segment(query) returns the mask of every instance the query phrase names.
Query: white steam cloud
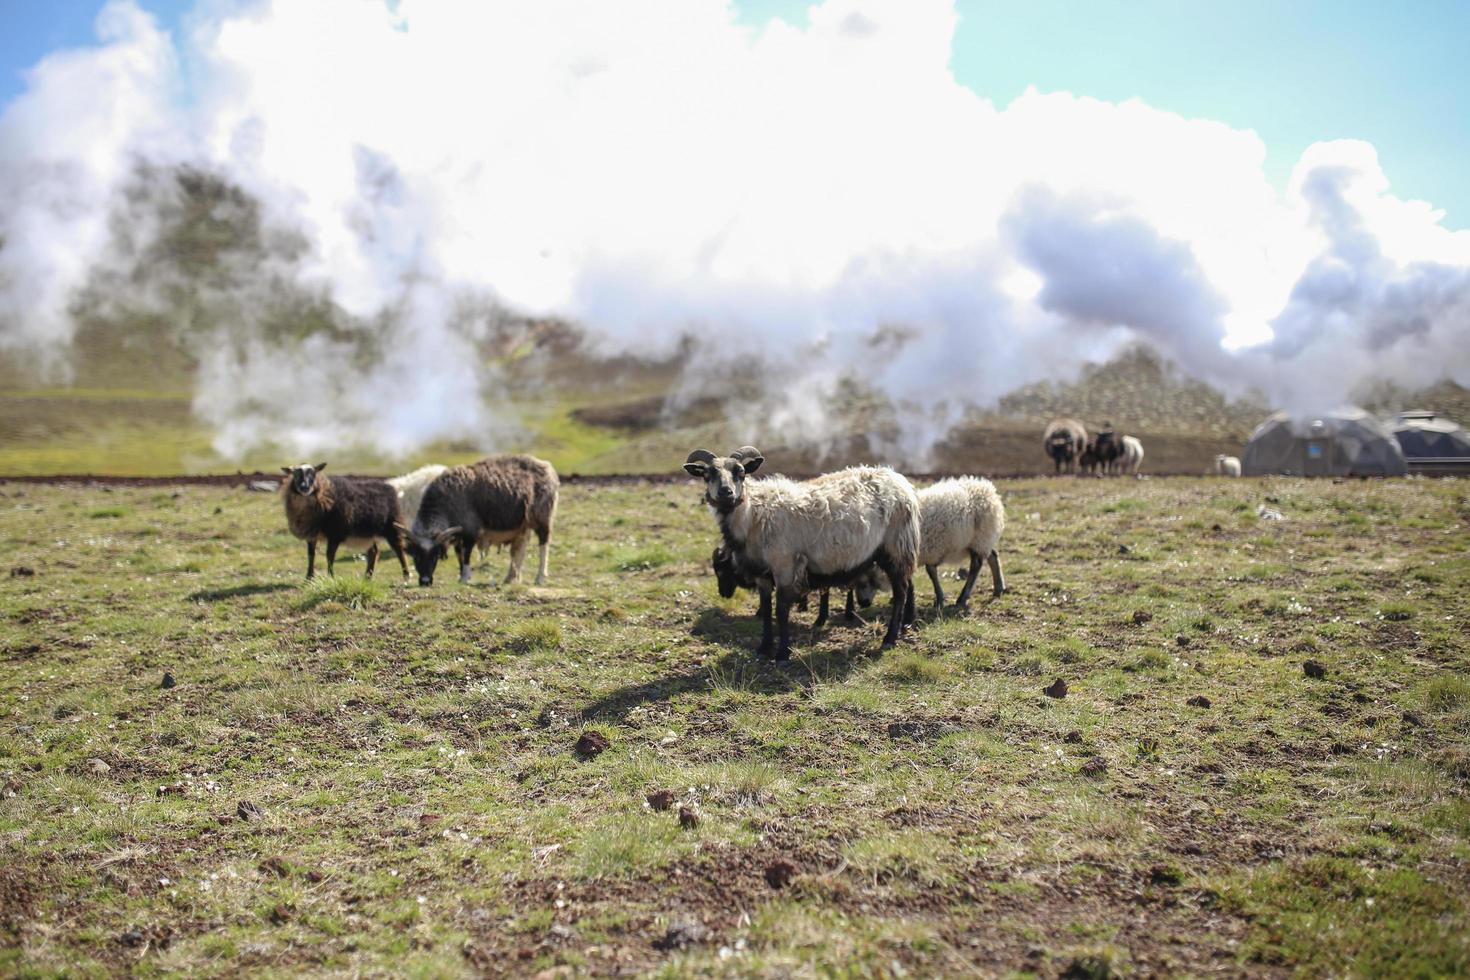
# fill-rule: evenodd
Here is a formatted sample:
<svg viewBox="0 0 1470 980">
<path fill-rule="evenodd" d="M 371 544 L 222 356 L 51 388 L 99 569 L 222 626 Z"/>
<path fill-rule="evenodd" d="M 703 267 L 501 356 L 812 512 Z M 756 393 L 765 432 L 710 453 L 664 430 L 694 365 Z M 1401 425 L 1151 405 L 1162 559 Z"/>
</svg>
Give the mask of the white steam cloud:
<svg viewBox="0 0 1470 980">
<path fill-rule="evenodd" d="M 896 451 L 921 454 L 960 410 L 1144 338 L 1191 373 L 1236 392 L 1255 387 L 1285 407 L 1327 407 L 1365 380 L 1470 382 L 1470 232 L 1449 231 L 1430 205 L 1394 196 L 1369 144 L 1322 142 L 1306 150 L 1283 196 L 1263 176 L 1264 147 L 1254 133 L 1145 106 L 1031 91 L 1001 108 L 955 82 L 948 65 L 956 15 L 948 0 L 825 0 L 799 25 L 742 26 L 723 0 L 510 3 L 328 0 L 202 5 L 186 38 L 170 38 L 127 0 L 115 0 L 99 18 L 99 46 L 45 59 L 0 119 L 0 348 L 65 351 L 71 298 L 110 249 L 107 218 L 140 165 L 191 165 L 230 181 L 260 203 L 262 224 L 305 243 L 290 261 L 247 271 L 207 300 L 218 329 L 202 356 L 197 410 L 216 426 L 218 448 L 234 455 L 265 439 L 307 450 L 363 440 L 396 454 L 441 437 L 493 441 L 512 424 L 493 397 L 497 378 L 474 354 L 486 325 L 467 310 L 486 303 L 578 321 L 609 351 L 667 355 L 686 336 L 700 344 L 691 389 L 731 364 L 763 364 L 768 394 L 752 412 L 765 426 L 821 438 L 828 397 L 853 374 L 892 398 L 915 435 Z M 285 341 L 260 324 L 280 283 L 330 300 L 345 315 L 340 331 Z M 365 359 L 351 332 L 361 323 L 385 325 L 380 356 Z"/>
</svg>

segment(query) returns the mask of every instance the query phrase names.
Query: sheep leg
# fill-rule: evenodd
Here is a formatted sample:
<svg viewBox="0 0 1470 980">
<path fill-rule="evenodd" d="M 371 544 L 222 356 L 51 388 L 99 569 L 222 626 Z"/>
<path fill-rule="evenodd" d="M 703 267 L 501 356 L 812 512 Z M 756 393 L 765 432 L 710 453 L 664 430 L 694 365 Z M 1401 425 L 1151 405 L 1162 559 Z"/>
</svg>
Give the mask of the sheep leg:
<svg viewBox="0 0 1470 980">
<path fill-rule="evenodd" d="M 902 624 L 905 629 L 916 622 L 917 615 L 916 610 L 916 591 L 910 577 L 905 597 L 904 608 L 904 614 Z"/>
<path fill-rule="evenodd" d="M 776 594 L 776 617 L 779 636 L 775 659 L 779 661 L 789 660 L 791 644 L 790 629 L 790 614 L 794 596 L 786 588 L 778 588 Z"/>
<path fill-rule="evenodd" d="M 933 585 L 935 596 L 935 610 L 942 610 L 945 598 L 937 570 L 937 565 L 929 565 L 925 567 Z M 962 593 L 958 606 L 958 608 L 963 609 L 963 605 L 966 594 Z"/>
<path fill-rule="evenodd" d="M 830 591 L 824 588 L 820 593 L 818 615 L 812 627 L 812 632 L 814 635 L 819 632 L 828 619 L 829 611 L 829 603 Z"/>
<path fill-rule="evenodd" d="M 774 643 L 772 613 L 772 597 L 770 588 L 762 586 L 759 591 L 760 600 L 758 613 L 762 622 L 762 639 L 757 655 L 762 658 L 772 658 Z"/>
<path fill-rule="evenodd" d="M 379 554 L 379 548 L 375 540 L 366 553 L 367 566 L 364 578 L 371 579 L 376 565 Z"/>
<path fill-rule="evenodd" d="M 797 611 L 802 612 L 808 611 L 808 596 L 804 595 L 798 600 Z"/>
<path fill-rule="evenodd" d="M 316 548 L 316 542 L 314 538 L 306 542 L 308 557 L 308 568 L 306 576 L 308 580 L 314 578 L 314 567 Z"/>
<path fill-rule="evenodd" d="M 519 581 L 521 576 L 521 567 L 523 563 L 527 546 L 527 536 L 523 533 L 512 541 L 509 568 L 504 583 L 511 584 Z"/>
<path fill-rule="evenodd" d="M 844 616 L 845 621 L 850 623 L 863 621 L 856 611 L 855 606 L 855 590 L 850 588 L 847 592 Z"/>
<path fill-rule="evenodd" d="M 534 584 L 541 585 L 545 584 L 548 575 L 549 557 L 549 529 L 537 529 L 536 533 L 538 539 L 539 549 L 538 570 Z"/>
<path fill-rule="evenodd" d="M 389 544 L 399 561 L 402 571 L 403 578 L 406 582 L 409 578 L 409 571 L 403 546 L 399 536 L 395 535 L 394 537 L 389 538 Z"/>
<path fill-rule="evenodd" d="M 904 613 L 906 601 L 906 594 L 908 586 L 903 577 L 898 575 L 890 575 L 890 586 L 894 595 L 888 626 L 881 644 L 881 648 L 888 648 L 893 646 L 902 635 L 904 624 Z"/>
<path fill-rule="evenodd" d="M 460 565 L 459 576 L 459 582 L 467 584 L 471 581 L 471 563 L 475 544 L 473 540 L 466 542 L 462 540 L 456 540 L 455 544 L 456 556 Z"/>
<path fill-rule="evenodd" d="M 956 602 L 955 607 L 958 612 L 966 610 L 978 572 L 983 563 L 981 556 L 972 550 L 970 556 L 970 564 L 965 584 Z"/>
<path fill-rule="evenodd" d="M 334 564 L 335 558 L 340 542 L 329 540 L 327 546 L 327 553 L 326 553 L 329 577 L 334 577 Z"/>
</svg>

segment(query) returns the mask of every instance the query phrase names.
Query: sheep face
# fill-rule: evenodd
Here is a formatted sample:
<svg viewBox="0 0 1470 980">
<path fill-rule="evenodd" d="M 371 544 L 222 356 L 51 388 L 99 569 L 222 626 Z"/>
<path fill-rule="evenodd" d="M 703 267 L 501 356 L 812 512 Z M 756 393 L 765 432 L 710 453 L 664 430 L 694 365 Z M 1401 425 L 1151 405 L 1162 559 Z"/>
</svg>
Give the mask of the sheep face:
<svg viewBox="0 0 1470 980">
<path fill-rule="evenodd" d="M 685 470 L 691 475 L 705 480 L 705 499 L 710 506 L 721 513 L 728 513 L 736 509 L 743 500 L 745 476 L 756 471 L 763 462 L 763 457 L 756 448 L 748 446 L 735 451 L 727 457 L 718 457 L 706 450 L 699 449 L 692 452 L 684 465 Z"/>
<path fill-rule="evenodd" d="M 432 586 L 434 572 L 439 561 L 447 557 L 449 545 L 455 536 L 460 532 L 460 528 L 454 526 L 431 536 L 425 535 L 416 535 L 409 537 L 408 550 L 419 578 L 420 587 Z"/>
<path fill-rule="evenodd" d="M 290 484 L 292 491 L 304 495 L 309 495 L 315 490 L 317 474 L 326 468 L 327 462 L 321 462 L 314 466 L 307 464 L 302 464 L 290 467 L 282 466 L 281 471 L 290 478 Z"/>
</svg>

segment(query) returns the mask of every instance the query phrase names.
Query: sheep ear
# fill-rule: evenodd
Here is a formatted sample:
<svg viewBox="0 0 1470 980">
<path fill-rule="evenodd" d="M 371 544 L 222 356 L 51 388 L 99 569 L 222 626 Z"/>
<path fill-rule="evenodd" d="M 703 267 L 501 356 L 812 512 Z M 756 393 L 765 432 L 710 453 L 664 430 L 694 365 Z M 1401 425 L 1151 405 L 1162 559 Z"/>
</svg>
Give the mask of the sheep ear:
<svg viewBox="0 0 1470 980">
<path fill-rule="evenodd" d="M 322 471 L 329 465 L 325 462 L 317 463 L 314 468 L 318 471 Z"/>
<path fill-rule="evenodd" d="M 709 463 L 713 462 L 716 458 L 714 454 L 707 450 L 701 449 L 696 449 L 689 454 L 683 468 L 690 474 L 697 477 L 704 477 L 707 472 Z"/>
<path fill-rule="evenodd" d="M 287 466 L 280 467 L 282 474 L 290 475 L 293 471 L 292 467 Z"/>
<path fill-rule="evenodd" d="M 446 545 L 462 532 L 462 528 L 459 525 L 442 530 L 434 535 L 434 541 L 440 545 Z"/>
<path fill-rule="evenodd" d="M 745 446 L 731 453 L 731 457 L 741 462 L 745 472 L 749 474 L 755 472 L 765 460 L 758 449 L 752 446 Z"/>
</svg>

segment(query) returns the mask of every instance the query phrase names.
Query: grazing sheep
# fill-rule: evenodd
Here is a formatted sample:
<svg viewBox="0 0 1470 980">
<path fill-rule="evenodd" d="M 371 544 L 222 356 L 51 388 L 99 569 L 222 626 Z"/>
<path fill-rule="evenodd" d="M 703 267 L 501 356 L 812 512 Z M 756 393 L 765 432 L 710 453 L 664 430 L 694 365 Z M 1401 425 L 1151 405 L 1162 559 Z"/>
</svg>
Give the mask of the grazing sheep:
<svg viewBox="0 0 1470 980">
<path fill-rule="evenodd" d="M 449 467 L 439 464 L 429 464 L 403 475 L 385 481 L 393 487 L 398 496 L 405 525 L 411 527 L 416 518 L 424 493 L 432 482 L 446 471 Z"/>
<path fill-rule="evenodd" d="M 416 518 L 423 494 L 431 483 L 449 468 L 441 464 L 428 464 L 404 475 L 386 480 L 397 491 L 403 511 L 405 526 L 410 527 Z M 477 543 L 481 563 L 487 562 L 492 541 L 483 534 Z"/>
<path fill-rule="evenodd" d="M 1213 471 L 1215 475 L 1230 477 L 1241 477 L 1241 463 L 1237 457 L 1223 454 L 1215 456 Z"/>
<path fill-rule="evenodd" d="M 477 542 L 511 545 L 510 568 L 504 582 L 509 583 L 519 580 L 529 532 L 534 531 L 541 546 L 536 584 L 544 584 L 547 576 L 549 540 L 558 499 L 559 479 L 549 462 L 525 455 L 490 456 L 472 465 L 450 467 L 426 488 L 410 534 L 409 547 L 422 586 L 430 586 L 438 561 L 446 557 L 451 542 L 459 559 L 459 581 L 470 581 L 470 558 Z"/>
<path fill-rule="evenodd" d="M 1064 466 L 1069 473 L 1074 472 L 1078 456 L 1082 453 L 1088 442 L 1086 430 L 1083 424 L 1073 418 L 1053 420 L 1046 428 L 1043 435 L 1043 444 L 1046 455 L 1054 461 L 1055 473 L 1061 473 Z"/>
<path fill-rule="evenodd" d="M 911 589 L 920 536 L 918 499 L 906 478 L 888 468 L 854 467 L 802 483 L 778 477 L 746 484 L 745 478 L 765 461 L 755 447 L 745 447 L 722 458 L 699 448 L 688 455 L 685 471 L 705 481 L 705 499 L 718 523 L 725 546 L 768 575 L 775 591 L 779 639 L 775 659 L 790 659 L 790 605 L 812 588 L 843 584 L 875 564 L 887 575 L 895 599 L 882 646 L 894 645 L 905 628 L 904 605 Z M 761 656 L 770 656 L 773 647 L 770 611 L 764 610 Z"/>
<path fill-rule="evenodd" d="M 325 542 L 329 576 L 334 574 L 334 562 L 339 547 L 346 545 L 350 550 L 367 552 L 366 578 L 372 576 L 377 560 L 380 540 L 386 541 L 400 561 L 405 579 L 408 575 L 402 535 L 404 526 L 397 494 L 385 481 L 373 479 L 328 478 L 321 473 L 328 465 L 323 461 L 314 466 L 306 464 L 281 468 L 286 477 L 282 480 L 281 489 L 289 529 L 294 536 L 306 542 L 308 558 L 307 579 L 314 577 L 316 543 Z"/>
<path fill-rule="evenodd" d="M 938 566 L 969 561 L 968 579 L 954 605 L 961 612 L 966 608 L 981 565 L 988 562 L 991 570 L 994 596 L 1000 596 L 1006 589 L 997 547 L 1005 525 L 1004 504 L 990 480 L 972 477 L 961 477 L 941 481 L 918 492 L 921 518 L 921 543 L 918 563 L 926 569 L 935 589 L 935 609 L 943 609 L 944 595 L 938 574 Z M 859 587 L 858 600 L 871 600 L 873 590 Z"/>
<path fill-rule="evenodd" d="M 1141 466 L 1144 456 L 1144 451 L 1141 441 L 1133 436 L 1123 436 L 1121 440 L 1121 447 L 1122 451 L 1118 463 L 1120 472 L 1137 475 Z"/>
</svg>

